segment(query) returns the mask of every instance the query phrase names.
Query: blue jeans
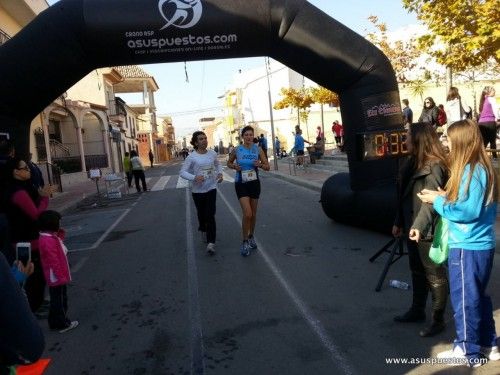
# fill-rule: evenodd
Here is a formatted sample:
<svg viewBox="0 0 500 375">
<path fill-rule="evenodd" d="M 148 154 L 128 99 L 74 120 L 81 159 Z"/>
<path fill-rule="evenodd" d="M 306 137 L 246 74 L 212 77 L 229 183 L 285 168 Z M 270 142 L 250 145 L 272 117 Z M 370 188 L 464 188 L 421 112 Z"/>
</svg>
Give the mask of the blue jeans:
<svg viewBox="0 0 500 375">
<path fill-rule="evenodd" d="M 453 309 L 457 336 L 454 342 L 454 346 L 460 346 L 466 355 L 468 359 L 478 358 L 481 346 L 489 347 L 497 345 L 491 298 L 485 293 L 490 278 L 494 257 L 495 249 L 481 251 L 451 248 L 448 260 L 449 272 L 450 294 Z"/>
</svg>

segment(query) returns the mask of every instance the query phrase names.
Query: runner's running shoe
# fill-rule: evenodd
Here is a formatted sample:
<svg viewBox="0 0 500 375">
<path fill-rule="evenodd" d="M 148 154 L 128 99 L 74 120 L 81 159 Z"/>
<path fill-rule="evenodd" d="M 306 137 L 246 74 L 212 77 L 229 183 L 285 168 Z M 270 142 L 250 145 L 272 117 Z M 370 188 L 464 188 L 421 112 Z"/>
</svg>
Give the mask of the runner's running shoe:
<svg viewBox="0 0 500 375">
<path fill-rule="evenodd" d="M 252 236 L 249 236 L 248 240 L 248 244 L 251 250 L 257 249 L 257 245 L 255 239 L 252 234 Z"/>
<path fill-rule="evenodd" d="M 207 254 L 210 255 L 214 255 L 215 253 L 215 244 L 213 243 L 208 243 L 208 244 L 206 248 Z"/>
<path fill-rule="evenodd" d="M 250 255 L 250 248 L 248 243 L 249 242 L 245 240 L 241 245 L 240 250 L 240 254 L 244 257 L 246 257 Z"/>
</svg>

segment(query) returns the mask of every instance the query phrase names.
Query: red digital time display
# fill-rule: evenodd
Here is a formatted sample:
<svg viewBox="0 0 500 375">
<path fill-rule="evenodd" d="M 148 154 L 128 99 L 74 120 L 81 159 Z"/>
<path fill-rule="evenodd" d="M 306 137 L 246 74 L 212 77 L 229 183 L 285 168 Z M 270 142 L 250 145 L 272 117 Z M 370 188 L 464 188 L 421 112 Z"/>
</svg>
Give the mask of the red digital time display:
<svg viewBox="0 0 500 375">
<path fill-rule="evenodd" d="M 357 140 L 358 154 L 361 161 L 374 160 L 406 156 L 408 153 L 406 142 L 407 132 L 404 130 L 383 130 L 385 131 L 380 131 L 361 133 L 357 133 Z"/>
</svg>

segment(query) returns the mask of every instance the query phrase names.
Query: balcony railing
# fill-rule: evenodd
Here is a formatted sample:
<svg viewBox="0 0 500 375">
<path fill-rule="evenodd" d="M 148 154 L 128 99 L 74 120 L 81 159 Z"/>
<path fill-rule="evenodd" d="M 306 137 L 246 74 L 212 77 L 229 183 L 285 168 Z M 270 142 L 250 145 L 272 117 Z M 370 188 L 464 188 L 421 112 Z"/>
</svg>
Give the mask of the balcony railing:
<svg viewBox="0 0 500 375">
<path fill-rule="evenodd" d="M 10 39 L 10 36 L 6 33 L 0 29 L 0 46 L 4 44 L 6 41 Z"/>
<path fill-rule="evenodd" d="M 109 106 L 108 113 L 110 116 L 122 116 L 126 117 L 127 114 L 124 107 L 125 103 L 123 100 L 118 97 L 117 96 L 114 100 L 110 100 L 109 102 Z"/>
</svg>

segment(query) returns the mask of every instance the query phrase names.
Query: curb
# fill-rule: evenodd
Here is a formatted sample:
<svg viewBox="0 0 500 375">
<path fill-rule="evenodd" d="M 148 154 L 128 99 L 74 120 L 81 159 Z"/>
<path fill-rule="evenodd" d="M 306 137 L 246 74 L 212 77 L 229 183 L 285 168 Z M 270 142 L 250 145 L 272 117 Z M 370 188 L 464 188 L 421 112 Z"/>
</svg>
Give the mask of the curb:
<svg viewBox="0 0 500 375">
<path fill-rule="evenodd" d="M 314 182 L 301 179 L 294 176 L 285 175 L 277 173 L 270 173 L 270 176 L 289 182 L 293 183 L 300 186 L 319 192 L 321 192 L 323 184 L 318 182 Z"/>
</svg>

